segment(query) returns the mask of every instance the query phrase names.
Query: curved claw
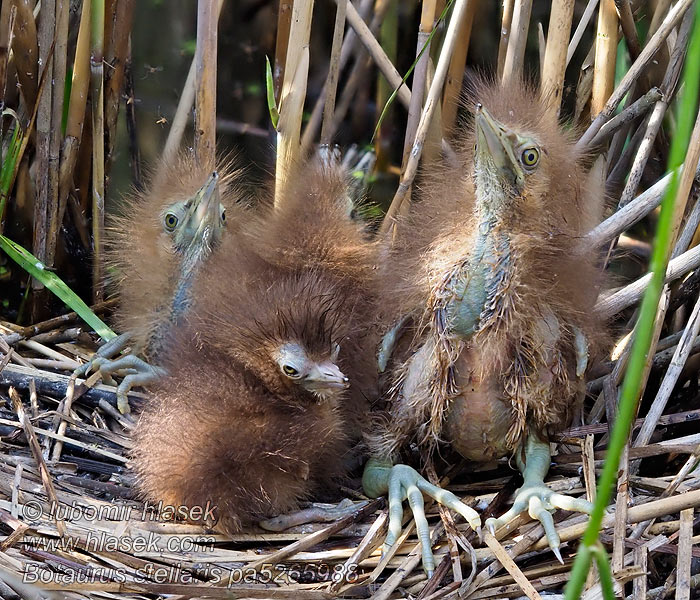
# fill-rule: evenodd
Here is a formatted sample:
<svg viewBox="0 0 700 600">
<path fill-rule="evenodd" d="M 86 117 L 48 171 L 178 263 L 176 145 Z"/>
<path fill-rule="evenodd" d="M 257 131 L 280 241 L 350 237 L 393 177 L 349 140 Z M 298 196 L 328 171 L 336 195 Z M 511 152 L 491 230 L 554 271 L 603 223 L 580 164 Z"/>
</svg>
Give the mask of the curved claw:
<svg viewBox="0 0 700 600">
<path fill-rule="evenodd" d="M 513 506 L 499 518 L 487 518 L 485 525 L 494 536 L 496 530 L 510 523 L 521 513 L 527 510 L 529 515 L 540 522 L 544 529 L 548 544 L 559 561 L 563 563 L 560 551 L 560 539 L 555 527 L 552 514 L 557 509 L 581 512 L 590 514 L 593 507 L 592 503 L 580 498 L 575 498 L 552 491 L 541 483 L 527 483 L 517 490 Z"/>
<path fill-rule="evenodd" d="M 477 512 L 462 502 L 452 493 L 430 483 L 411 467 L 403 464 L 391 465 L 371 460 L 366 467 L 363 481 L 367 495 L 380 495 L 388 492 L 389 515 L 388 522 L 388 532 L 382 552 L 387 551 L 397 540 L 401 532 L 403 512 L 402 506 L 403 500 L 407 499 L 415 520 L 416 532 L 421 544 L 423 568 L 430 578 L 435 569 L 435 560 L 431 549 L 429 525 L 425 516 L 423 494 L 427 495 L 446 507 L 462 515 L 476 532 L 480 532 L 480 518 Z"/>
</svg>

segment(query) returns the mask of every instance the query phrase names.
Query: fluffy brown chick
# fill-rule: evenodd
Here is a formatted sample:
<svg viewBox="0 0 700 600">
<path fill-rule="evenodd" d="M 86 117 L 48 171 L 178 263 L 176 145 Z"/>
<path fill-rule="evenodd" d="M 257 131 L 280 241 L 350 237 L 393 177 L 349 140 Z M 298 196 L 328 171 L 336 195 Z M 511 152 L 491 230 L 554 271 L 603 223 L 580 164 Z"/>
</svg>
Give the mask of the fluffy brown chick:
<svg viewBox="0 0 700 600">
<path fill-rule="evenodd" d="M 348 395 L 359 351 L 373 351 L 363 347 L 372 279 L 372 244 L 365 240 L 363 228 L 350 219 L 343 188 L 335 170 L 313 163 L 304 169 L 308 187 L 295 175 L 279 207 L 254 217 L 239 236 L 228 236 L 202 272 L 195 286 L 196 301 L 187 318 L 188 326 L 178 333 L 166 376 L 153 402 L 145 409 L 137 426 L 133 462 L 144 497 L 179 505 L 216 505 L 220 527 L 229 532 L 258 518 L 286 512 L 311 493 L 324 488 L 343 474 L 358 425 L 349 407 L 367 406 L 364 395 Z"/>
<path fill-rule="evenodd" d="M 494 525 L 500 525 L 528 506 L 540 519 L 556 552 L 559 544 L 548 510 L 558 506 L 586 510 L 589 506 L 549 493 L 542 480 L 549 466 L 548 434 L 566 427 L 583 396 L 585 367 L 602 336 L 602 329 L 592 310 L 599 284 L 592 251 L 581 244 L 582 237 L 600 217 L 603 194 L 586 179 L 585 158 L 576 152 L 573 136 L 561 127 L 539 99 L 538 92 L 519 82 L 507 88 L 481 82 L 474 90 L 475 127 L 464 135 L 460 170 L 435 169 L 424 177 L 421 199 L 398 229 L 395 248 L 389 253 L 380 303 L 395 320 L 410 315 L 409 341 L 394 347 L 389 416 L 377 434 L 373 450 L 375 461 L 366 472 L 366 489 L 374 494 L 392 486 L 390 466 L 411 442 L 418 444 L 427 459 L 435 448 L 445 443 L 471 461 L 486 461 L 513 454 L 526 480 L 511 511 Z M 435 489 L 423 487 L 416 474 L 404 475 L 403 488 L 424 490 L 436 497 Z M 476 515 L 452 497 L 445 502 L 474 522 Z M 388 544 L 395 539 L 396 522 L 391 524 Z M 428 549 L 424 548 L 424 563 L 433 560 Z"/>
<path fill-rule="evenodd" d="M 144 192 L 133 195 L 124 202 L 121 216 L 113 218 L 107 240 L 108 271 L 115 275 L 112 282 L 120 302 L 115 318 L 116 327 L 122 334 L 99 349 L 95 358 L 75 372 L 82 377 L 93 368 L 99 369 L 104 377 L 123 369 L 132 369 L 118 386 L 117 397 L 120 410 L 128 412 L 127 392 L 133 385 L 153 383 L 162 374 L 158 364 L 168 341 L 169 333 L 187 311 L 191 303 L 191 287 L 197 272 L 216 249 L 227 230 L 236 229 L 246 209 L 239 202 L 243 195 L 239 184 L 240 172 L 234 169 L 231 161 L 222 162 L 219 172 L 198 163 L 192 153 L 181 155 L 174 163 L 160 166 L 155 178 Z M 131 346 L 131 354 L 112 360 L 127 344 Z M 145 357 L 149 364 L 139 357 Z"/>
</svg>

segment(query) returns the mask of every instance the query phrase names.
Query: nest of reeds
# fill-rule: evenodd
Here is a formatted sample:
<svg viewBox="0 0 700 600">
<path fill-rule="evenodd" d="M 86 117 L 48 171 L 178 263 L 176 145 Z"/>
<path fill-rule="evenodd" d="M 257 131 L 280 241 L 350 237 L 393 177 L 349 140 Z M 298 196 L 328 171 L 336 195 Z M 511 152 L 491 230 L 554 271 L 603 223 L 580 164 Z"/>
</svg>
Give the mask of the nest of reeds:
<svg viewBox="0 0 700 600">
<path fill-rule="evenodd" d="M 601 521 L 597 539 L 611 557 L 597 553 L 599 573 L 590 571 L 581 597 L 688 598 L 698 595 L 697 509 L 700 505 L 700 393 L 698 389 L 700 240 L 700 120 L 695 120 L 697 91 L 698 47 L 697 1 L 651 2 L 621 0 L 487 3 L 471 0 L 400 2 L 396 0 L 336 0 L 330 11 L 308 0 L 259 4 L 278 20 L 274 64 L 269 77 L 268 101 L 277 143 L 277 183 L 280 189 L 287 166 L 319 141 L 332 144 L 340 130 L 354 142 L 365 142 L 373 133 L 347 124 L 368 110 L 357 103 L 376 80 L 377 185 L 372 193 L 387 211 L 381 235 L 410 198 L 420 160 L 451 149 L 450 132 L 458 118 L 460 92 L 473 67 L 486 65 L 501 79 L 537 71 L 543 99 L 583 131 L 578 143 L 592 154 L 612 201 L 608 217 L 585 239 L 620 280 L 620 287 L 600 297 L 596 310 L 616 322 L 619 341 L 611 358 L 591 373 L 582 424 L 559 434 L 547 486 L 594 500 L 597 483 L 611 463 L 617 474 L 616 494 Z M 364 498 L 359 480 L 345 489 L 344 516 L 322 523 L 318 504 L 305 506 L 305 524 L 277 533 L 252 528 L 234 537 L 213 533 L 204 514 L 176 514 L 168 507 L 142 503 L 134 494 L 128 460 L 133 419 L 116 411 L 115 386 L 98 383 L 98 375 L 79 383 L 69 374 L 94 351 L 94 340 L 84 332 L 80 319 L 111 310 L 114 300 L 103 301 L 101 262 L 105 188 L 117 138 L 116 122 L 123 93 L 135 182 L 140 181 L 129 42 L 135 2 L 44 2 L 32 12 L 32 2 L 5 1 L 0 8 L 0 86 L 3 104 L 14 109 L 4 121 L 0 194 L 0 238 L 3 250 L 19 263 L 0 263 L 0 277 L 9 284 L 3 307 L 12 315 L 0 323 L 0 494 L 0 596 L 4 598 L 165 596 L 259 598 L 536 598 L 564 593 L 589 517 L 556 512 L 565 563 L 560 564 L 549 550 L 541 526 L 523 514 L 508 530 L 483 540 L 433 505 L 427 511 L 439 568 L 427 581 L 409 510 L 398 542 L 383 556 L 379 551 L 386 532 L 387 510 L 383 501 Z M 163 154 L 171 157 L 180 146 L 193 102 L 195 106 L 194 147 L 204 161 L 214 153 L 216 130 L 216 64 L 218 3 L 200 0 L 197 17 L 197 48 Z M 486 517 L 503 512 L 519 481 L 505 460 L 477 471 L 462 464 L 442 465 L 438 474 L 445 486 Z M 48 291 L 59 289 L 52 267 L 80 293 L 92 292 L 92 312 L 62 289 L 60 298 L 78 311 L 56 317 L 46 312 Z M 90 275 L 59 259 L 73 248 L 94 259 Z M 239 134 L 264 135 L 264 122 L 235 127 Z M 415 41 L 416 53 L 398 52 L 400 35 Z M 333 36 L 311 28 L 312 18 L 333 25 Z M 658 262 L 652 247 L 669 247 L 670 260 Z M 314 36 L 325 39 L 326 59 L 315 65 L 319 44 Z M 635 327 L 649 333 L 646 347 L 630 334 Z M 134 409 L 149 398 L 147 392 L 129 395 Z M 604 462 L 620 439 L 621 461 Z M 10 244 L 9 237 L 32 249 L 33 257 Z M 621 438 L 614 423 L 633 418 Z M 72 87 L 55 86 L 72 69 Z M 638 380 L 624 387 L 635 364 Z M 380 186 L 392 190 L 381 203 Z M 28 223 L 22 207 L 32 204 Z M 311 114 L 302 128 L 304 106 Z M 657 276 L 643 275 L 651 264 Z"/>
</svg>

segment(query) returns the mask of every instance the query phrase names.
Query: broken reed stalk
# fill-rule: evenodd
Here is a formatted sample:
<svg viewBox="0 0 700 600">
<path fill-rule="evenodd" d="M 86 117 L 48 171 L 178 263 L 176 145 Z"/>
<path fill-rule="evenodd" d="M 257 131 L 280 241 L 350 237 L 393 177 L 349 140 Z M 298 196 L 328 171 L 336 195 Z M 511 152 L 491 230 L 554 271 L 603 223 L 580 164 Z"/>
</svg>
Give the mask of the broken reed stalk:
<svg viewBox="0 0 700 600">
<path fill-rule="evenodd" d="M 197 16 L 197 38 L 195 56 L 196 89 L 195 104 L 195 117 L 194 148 L 198 163 L 206 165 L 213 169 L 215 163 L 216 141 L 216 85 L 217 63 L 217 8 L 211 0 L 199 0 Z"/>
<path fill-rule="evenodd" d="M 332 137 L 332 123 L 335 106 L 336 95 L 341 62 L 341 58 L 348 0 L 340 0 L 337 5 L 328 76 L 324 87 L 325 93 L 325 99 L 323 113 L 323 120 L 321 134 L 321 145 L 330 145 Z"/>
<path fill-rule="evenodd" d="M 602 112 L 613 91 L 614 86 L 617 49 L 617 33 L 618 29 L 617 16 L 614 0 L 600 0 L 598 15 L 597 33 L 595 45 L 595 57 L 591 106 L 591 116 L 595 117 Z"/>
<path fill-rule="evenodd" d="M 278 126 L 275 178 L 275 194 L 274 205 L 278 206 L 283 193 L 289 171 L 293 163 L 300 157 L 300 147 L 301 125 L 306 94 L 309 60 L 309 42 L 314 0 L 294 0 L 292 11 L 291 24 L 282 89 L 279 102 L 279 112 L 280 116 Z M 348 3 L 348 16 L 352 6 Z"/>
<path fill-rule="evenodd" d="M 161 160 L 164 165 L 171 164 L 175 158 L 179 150 L 184 132 L 187 126 L 191 110 L 194 103 L 196 80 L 195 76 L 196 68 L 196 57 L 193 57 L 178 104 L 166 141 L 162 154 Z M 224 0 L 218 0 L 217 9 L 217 20 L 220 15 Z"/>
<path fill-rule="evenodd" d="M 525 52 L 527 41 L 532 4 L 532 0 L 520 0 L 515 4 L 503 69 L 502 81 L 504 85 L 508 85 L 512 81 L 522 76 Z"/>
<path fill-rule="evenodd" d="M 381 233 L 386 234 L 392 229 L 395 218 L 399 213 L 401 206 L 411 187 L 416 174 L 426 137 L 431 124 L 433 114 L 441 95 L 444 82 L 459 29 L 459 25 L 464 15 L 467 5 L 467 0 L 456 0 L 436 69 L 435 75 L 428 93 L 416 134 L 415 141 L 397 190 L 381 226 Z"/>
<path fill-rule="evenodd" d="M 73 186 L 74 171 L 78 156 L 79 147 L 81 142 L 90 80 L 90 55 L 91 1 L 83 2 L 73 67 L 71 91 L 66 122 L 65 137 L 62 144 L 59 174 L 59 222 L 62 222 L 68 196 Z"/>
<path fill-rule="evenodd" d="M 541 96 L 551 113 L 558 117 L 561 104 L 566 66 L 566 57 L 574 10 L 575 0 L 554 0 L 551 9 L 541 82 Z"/>
<path fill-rule="evenodd" d="M 453 52 L 446 79 L 442 103 L 442 118 L 443 136 L 447 136 L 455 126 L 459 104 L 459 100 L 462 90 L 463 79 L 475 12 L 480 4 L 480 0 L 471 0 L 468 4 L 466 13 L 460 24 L 457 43 Z"/>
<path fill-rule="evenodd" d="M 626 374 L 621 388 L 619 408 L 607 451 L 607 455 L 599 481 L 596 502 L 573 566 L 569 583 L 566 588 L 566 600 L 579 599 L 591 562 L 593 548 L 599 544 L 598 539 L 604 515 L 616 477 L 622 450 L 629 438 L 630 427 L 634 418 L 642 384 L 642 376 L 645 369 L 646 357 L 651 345 L 655 318 L 664 283 L 664 277 L 671 250 L 674 221 L 674 206 L 680 186 L 679 175 L 675 172 L 662 202 L 650 267 L 651 280 L 642 302 L 636 334 L 633 342 Z M 678 124 L 672 142 L 669 163 L 670 169 L 676 169 L 682 162 L 689 146 L 690 128 L 696 110 L 699 84 L 697 74 L 700 70 L 700 2 L 695 9 L 696 18 L 684 72 L 684 91 L 681 101 Z"/>
<path fill-rule="evenodd" d="M 104 203 L 105 182 L 104 163 L 104 75 L 103 57 L 104 47 L 104 19 L 105 11 L 104 0 L 92 0 L 91 17 L 91 53 L 90 57 L 91 79 L 92 127 L 92 222 L 93 244 L 93 304 L 102 300 L 104 283 L 103 271 L 103 259 Z"/>
</svg>

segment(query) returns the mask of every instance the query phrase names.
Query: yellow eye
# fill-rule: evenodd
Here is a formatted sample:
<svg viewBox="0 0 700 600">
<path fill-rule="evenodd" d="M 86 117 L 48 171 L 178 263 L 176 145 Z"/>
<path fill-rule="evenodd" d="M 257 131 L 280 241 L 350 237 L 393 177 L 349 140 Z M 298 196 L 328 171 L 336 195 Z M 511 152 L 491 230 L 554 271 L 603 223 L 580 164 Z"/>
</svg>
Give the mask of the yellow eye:
<svg viewBox="0 0 700 600">
<path fill-rule="evenodd" d="M 289 365 L 283 365 L 283 372 L 287 375 L 291 377 L 295 377 L 299 374 L 297 370 L 293 367 Z"/>
<path fill-rule="evenodd" d="M 539 159 L 539 151 L 535 147 L 531 148 L 528 148 L 523 151 L 521 157 L 522 163 L 527 167 L 532 167 L 536 165 Z"/>
<path fill-rule="evenodd" d="M 164 219 L 164 223 L 165 227 L 168 231 L 173 231 L 177 225 L 179 221 L 178 217 L 172 213 L 167 213 Z"/>
</svg>

